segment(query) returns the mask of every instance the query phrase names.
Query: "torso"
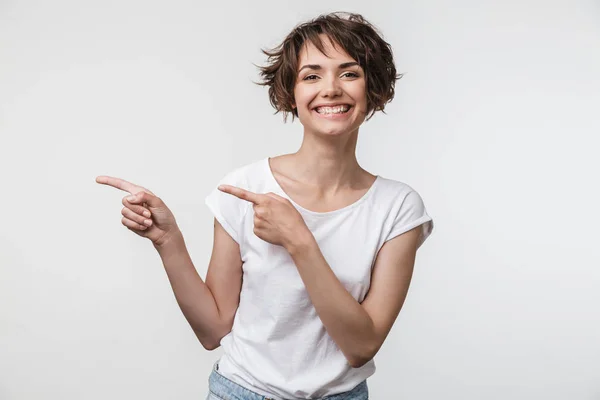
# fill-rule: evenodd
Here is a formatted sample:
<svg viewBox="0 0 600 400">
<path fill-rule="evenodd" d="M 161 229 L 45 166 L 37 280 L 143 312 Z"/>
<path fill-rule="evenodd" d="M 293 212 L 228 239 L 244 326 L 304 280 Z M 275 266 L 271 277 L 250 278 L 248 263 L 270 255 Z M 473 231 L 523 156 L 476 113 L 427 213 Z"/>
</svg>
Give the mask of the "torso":
<svg viewBox="0 0 600 400">
<path fill-rule="evenodd" d="M 317 193 L 314 187 L 294 179 L 288 172 L 294 167 L 290 165 L 289 155 L 282 155 L 270 158 L 270 168 L 274 177 L 283 191 L 296 203 L 305 209 L 317 212 L 329 212 L 343 208 L 354 203 L 364 196 L 376 180 L 376 176 L 362 169 L 359 178 L 353 183 L 352 187 L 342 191 L 332 198 L 328 198 Z"/>
<path fill-rule="evenodd" d="M 359 368 L 352 368 L 322 323 L 307 291 L 306 286 L 289 252 L 281 246 L 270 243 L 257 236 L 254 231 L 254 209 L 253 204 L 222 192 L 215 188 L 206 200 L 211 209 L 228 227 L 239 243 L 243 274 L 239 303 L 231 331 L 220 340 L 224 352 L 219 362 L 219 372 L 228 379 L 266 397 L 292 399 L 321 398 L 350 390 L 376 372 L 373 359 Z M 273 193 L 290 198 L 284 188 L 308 209 L 300 209 L 300 204 L 294 204 L 303 217 L 331 270 L 345 289 L 358 303 L 362 303 L 370 290 L 372 270 L 379 250 L 385 242 L 418 219 L 424 219 L 426 214 L 419 198 L 411 197 L 411 204 L 405 201 L 412 188 L 404 183 L 360 172 L 356 172 L 356 183 L 335 192 L 299 182 L 301 173 L 292 157 L 286 165 L 280 162 L 286 158 L 274 158 L 273 171 L 268 165 L 269 158 L 263 158 L 234 170 L 219 182 L 239 187 L 255 193 Z M 324 193 L 335 199 L 321 202 L 315 196 Z"/>
</svg>

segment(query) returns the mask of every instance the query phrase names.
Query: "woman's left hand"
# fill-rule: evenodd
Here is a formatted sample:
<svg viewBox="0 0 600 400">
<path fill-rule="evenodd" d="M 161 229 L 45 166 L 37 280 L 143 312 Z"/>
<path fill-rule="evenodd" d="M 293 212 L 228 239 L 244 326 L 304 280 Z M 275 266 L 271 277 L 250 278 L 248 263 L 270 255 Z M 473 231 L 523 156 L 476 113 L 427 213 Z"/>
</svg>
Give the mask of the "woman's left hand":
<svg viewBox="0 0 600 400">
<path fill-rule="evenodd" d="M 294 240 L 302 240 L 310 231 L 301 215 L 289 200 L 273 193 L 260 194 L 254 193 L 238 187 L 227 185 L 221 185 L 217 188 L 223 192 L 236 196 L 243 200 L 253 203 L 254 215 L 254 233 L 260 238 L 272 244 L 283 246 L 289 251 L 291 246 L 295 244 Z"/>
</svg>

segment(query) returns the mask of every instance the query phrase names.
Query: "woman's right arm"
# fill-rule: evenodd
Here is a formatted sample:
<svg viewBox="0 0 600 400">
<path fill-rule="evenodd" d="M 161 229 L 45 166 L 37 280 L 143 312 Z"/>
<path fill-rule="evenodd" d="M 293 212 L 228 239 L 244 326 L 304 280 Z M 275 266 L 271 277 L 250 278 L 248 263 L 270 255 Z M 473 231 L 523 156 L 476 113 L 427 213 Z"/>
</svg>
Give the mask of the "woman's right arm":
<svg viewBox="0 0 600 400">
<path fill-rule="evenodd" d="M 177 225 L 174 215 L 162 200 L 148 189 L 116 177 L 102 175 L 95 178 L 97 183 L 113 187 L 129 193 L 122 200 L 122 224 L 141 237 L 148 238 L 159 252 L 179 306 L 194 332 L 204 347 L 209 350 L 219 347 L 221 339 L 231 331 L 235 313 L 238 307 L 242 282 L 242 263 L 238 244 L 215 219 L 214 226 L 214 241 L 212 254 L 208 269 L 206 283 L 199 276 L 191 260 L 182 235 Z"/>
<path fill-rule="evenodd" d="M 231 331 L 235 314 L 238 307 L 242 282 L 242 263 L 239 246 L 224 229 L 216 219 L 214 219 L 214 237 L 212 253 L 205 282 L 201 279 L 194 266 L 187 250 L 182 234 L 179 230 L 170 238 L 163 243 L 155 246 L 161 258 L 179 306 L 188 322 L 199 340 L 205 349 L 212 350 L 219 347 L 221 339 Z"/>
</svg>

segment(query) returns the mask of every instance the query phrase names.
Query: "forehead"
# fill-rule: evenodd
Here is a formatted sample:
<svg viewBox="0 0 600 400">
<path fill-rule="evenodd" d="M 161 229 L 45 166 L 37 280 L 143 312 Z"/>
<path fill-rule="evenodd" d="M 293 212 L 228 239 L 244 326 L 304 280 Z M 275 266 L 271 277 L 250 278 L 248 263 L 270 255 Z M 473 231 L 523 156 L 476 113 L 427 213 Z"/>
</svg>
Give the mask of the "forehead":
<svg viewBox="0 0 600 400">
<path fill-rule="evenodd" d="M 324 54 L 308 39 L 301 47 L 298 57 L 299 64 L 302 65 L 306 63 L 317 64 L 322 64 L 328 62 L 351 61 L 355 61 L 342 47 L 339 43 L 332 44 L 332 40 L 327 36 L 323 34 L 319 35 L 326 54 Z"/>
</svg>

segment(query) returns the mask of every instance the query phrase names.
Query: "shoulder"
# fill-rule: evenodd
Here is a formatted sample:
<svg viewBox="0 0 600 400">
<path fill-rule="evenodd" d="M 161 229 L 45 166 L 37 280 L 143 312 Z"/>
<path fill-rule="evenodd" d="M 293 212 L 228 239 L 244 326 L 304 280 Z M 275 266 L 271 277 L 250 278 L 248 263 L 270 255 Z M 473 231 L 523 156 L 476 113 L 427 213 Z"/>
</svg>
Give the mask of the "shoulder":
<svg viewBox="0 0 600 400">
<path fill-rule="evenodd" d="M 405 182 L 388 178 L 379 177 L 379 184 L 374 194 L 375 204 L 381 205 L 380 207 L 386 210 L 389 217 L 401 215 L 408 216 L 422 216 L 427 215 L 426 207 L 423 199 L 420 193 L 412 186 Z"/>
<path fill-rule="evenodd" d="M 404 182 L 397 180 L 383 177 L 379 175 L 377 189 L 375 192 L 376 197 L 381 201 L 388 201 L 392 203 L 401 203 L 409 194 L 414 192 L 418 194 L 414 188 L 408 184 Z"/>
<path fill-rule="evenodd" d="M 385 237 L 386 241 L 412 229 L 418 226 L 422 226 L 417 243 L 417 249 L 431 233 L 433 229 L 433 218 L 429 215 L 422 197 L 412 186 L 404 182 L 392 179 L 388 179 L 382 178 L 381 183 L 380 199 L 376 201 L 386 205 L 385 212 L 386 210 L 385 224 L 388 231 Z"/>
</svg>

